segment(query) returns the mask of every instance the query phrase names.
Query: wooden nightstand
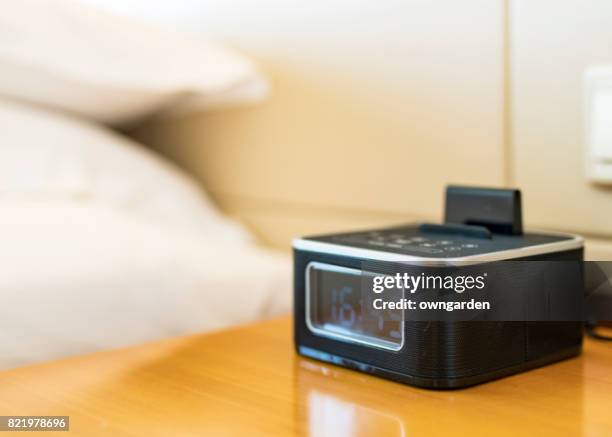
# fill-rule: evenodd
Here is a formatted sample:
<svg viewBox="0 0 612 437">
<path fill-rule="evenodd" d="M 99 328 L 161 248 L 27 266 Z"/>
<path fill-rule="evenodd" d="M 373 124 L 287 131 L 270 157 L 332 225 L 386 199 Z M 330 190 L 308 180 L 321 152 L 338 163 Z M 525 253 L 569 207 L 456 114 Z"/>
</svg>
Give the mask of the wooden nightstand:
<svg viewBox="0 0 612 437">
<path fill-rule="evenodd" d="M 158 342 L 122 350 L 102 352 L 0 373 L 0 410 L 2 415 L 70 415 L 70 435 L 96 436 L 277 435 L 392 435 L 403 436 L 426 435 L 555 435 L 612 435 L 612 344 L 586 339 L 583 356 L 532 371 L 459 391 L 434 391 L 418 389 L 299 357 L 293 351 L 291 319 L 285 318 L 214 333 Z"/>
</svg>

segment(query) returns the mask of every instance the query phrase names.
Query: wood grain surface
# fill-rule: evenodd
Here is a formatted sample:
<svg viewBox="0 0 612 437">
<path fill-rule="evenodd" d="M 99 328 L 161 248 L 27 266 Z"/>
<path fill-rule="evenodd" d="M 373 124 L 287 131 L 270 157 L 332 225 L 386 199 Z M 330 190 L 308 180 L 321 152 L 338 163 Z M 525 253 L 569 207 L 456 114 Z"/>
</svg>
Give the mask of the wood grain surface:
<svg viewBox="0 0 612 437">
<path fill-rule="evenodd" d="M 0 415 L 70 415 L 70 431 L 61 435 L 96 436 L 285 435 L 339 436 L 368 435 L 410 436 L 429 435 L 461 435 L 482 436 L 501 435 L 612 436 L 612 344 L 586 339 L 583 356 L 525 373 L 459 391 L 433 391 L 413 388 L 296 356 L 294 352 L 290 317 L 220 332 L 157 342 L 122 350 L 109 351 L 0 372 Z"/>
</svg>

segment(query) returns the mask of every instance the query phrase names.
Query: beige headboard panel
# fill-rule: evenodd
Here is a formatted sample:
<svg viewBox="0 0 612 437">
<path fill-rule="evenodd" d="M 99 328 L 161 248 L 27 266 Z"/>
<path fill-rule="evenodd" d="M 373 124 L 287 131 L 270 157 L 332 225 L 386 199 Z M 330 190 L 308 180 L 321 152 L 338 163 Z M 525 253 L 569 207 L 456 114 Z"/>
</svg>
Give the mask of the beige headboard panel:
<svg viewBox="0 0 612 437">
<path fill-rule="evenodd" d="M 287 248 L 292 236 L 405 221 L 441 218 L 444 185 L 451 183 L 522 187 L 526 226 L 579 232 L 593 239 L 589 249 L 592 258 L 612 258 L 612 189 L 590 184 L 584 177 L 584 137 L 582 123 L 582 70 L 594 63 L 611 62 L 612 33 L 598 17 L 610 13 L 607 0 L 567 2 L 562 9 L 552 0 L 435 0 L 404 0 L 380 2 L 275 0 L 202 1 L 197 29 L 218 38 L 257 59 L 272 81 L 271 99 L 258 106 L 204 113 L 142 127 L 137 135 L 194 173 L 224 210 L 247 223 L 267 244 Z M 571 45 L 566 44 L 567 29 L 573 29 Z"/>
<path fill-rule="evenodd" d="M 450 182 L 499 186 L 505 183 L 505 161 L 503 85 L 503 3 L 491 0 L 390 2 L 384 8 L 380 2 L 322 2 L 309 8 L 311 26 L 304 23 L 304 2 L 290 1 L 272 16 L 251 12 L 250 2 L 244 0 L 225 7 L 250 16 L 237 26 L 224 14 L 209 22 L 212 32 L 260 61 L 273 86 L 270 100 L 258 106 L 192 115 L 179 120 L 146 125 L 137 135 L 196 174 L 224 210 L 246 222 L 266 243 L 287 248 L 293 235 L 429 218 L 440 219 L 444 185 Z"/>
</svg>

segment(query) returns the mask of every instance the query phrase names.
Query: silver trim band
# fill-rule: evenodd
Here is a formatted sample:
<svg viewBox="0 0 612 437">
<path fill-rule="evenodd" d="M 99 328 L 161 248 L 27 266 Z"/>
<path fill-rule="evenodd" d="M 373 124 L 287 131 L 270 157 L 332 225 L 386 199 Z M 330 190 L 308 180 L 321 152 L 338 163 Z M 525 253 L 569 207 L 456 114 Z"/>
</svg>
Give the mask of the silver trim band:
<svg viewBox="0 0 612 437">
<path fill-rule="evenodd" d="M 394 262 L 399 262 L 416 265 L 440 266 L 453 265 L 465 265 L 527 257 L 582 248 L 585 240 L 580 236 L 572 234 L 561 234 L 547 233 L 547 235 L 555 235 L 571 237 L 571 239 L 521 248 L 505 250 L 461 257 L 447 258 L 438 258 L 424 257 L 394 253 L 377 250 L 360 248 L 343 245 L 297 238 L 293 240 L 293 248 L 300 250 L 345 256 L 361 259 Z"/>
</svg>

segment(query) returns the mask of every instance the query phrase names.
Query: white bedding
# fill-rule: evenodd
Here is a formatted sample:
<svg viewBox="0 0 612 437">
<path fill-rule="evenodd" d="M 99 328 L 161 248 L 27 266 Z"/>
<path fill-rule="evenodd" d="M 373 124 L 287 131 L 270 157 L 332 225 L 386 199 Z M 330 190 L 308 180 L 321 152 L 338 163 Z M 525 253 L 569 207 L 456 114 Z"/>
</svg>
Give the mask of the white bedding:
<svg viewBox="0 0 612 437">
<path fill-rule="evenodd" d="M 0 369 L 107 348 L 113 348 L 170 336 L 215 329 L 289 311 L 291 295 L 290 265 L 287 257 L 254 246 L 215 242 L 144 220 L 102 204 L 30 201 L 0 202 L 0 294 L 4 303 L 0 306 Z"/>
<path fill-rule="evenodd" d="M 139 20 L 108 13 L 75 0 L 21 0 L 3 2 L 0 20 L 0 95 L 69 113 L 107 124 L 116 125 L 131 124 L 149 116 L 181 114 L 193 110 L 259 101 L 267 95 L 268 83 L 251 60 L 223 46 L 194 35 L 169 31 Z"/>
<path fill-rule="evenodd" d="M 291 291 L 289 258 L 257 247 L 247 230 L 218 211 L 199 183 L 170 162 L 138 143 L 95 122 L 126 124 L 162 111 L 250 100 L 265 93 L 266 83 L 251 61 L 218 45 L 185 36 L 174 35 L 65 0 L 12 2 L 0 20 L 0 212 L 0 369 L 172 336 L 217 329 L 290 311 Z"/>
</svg>

